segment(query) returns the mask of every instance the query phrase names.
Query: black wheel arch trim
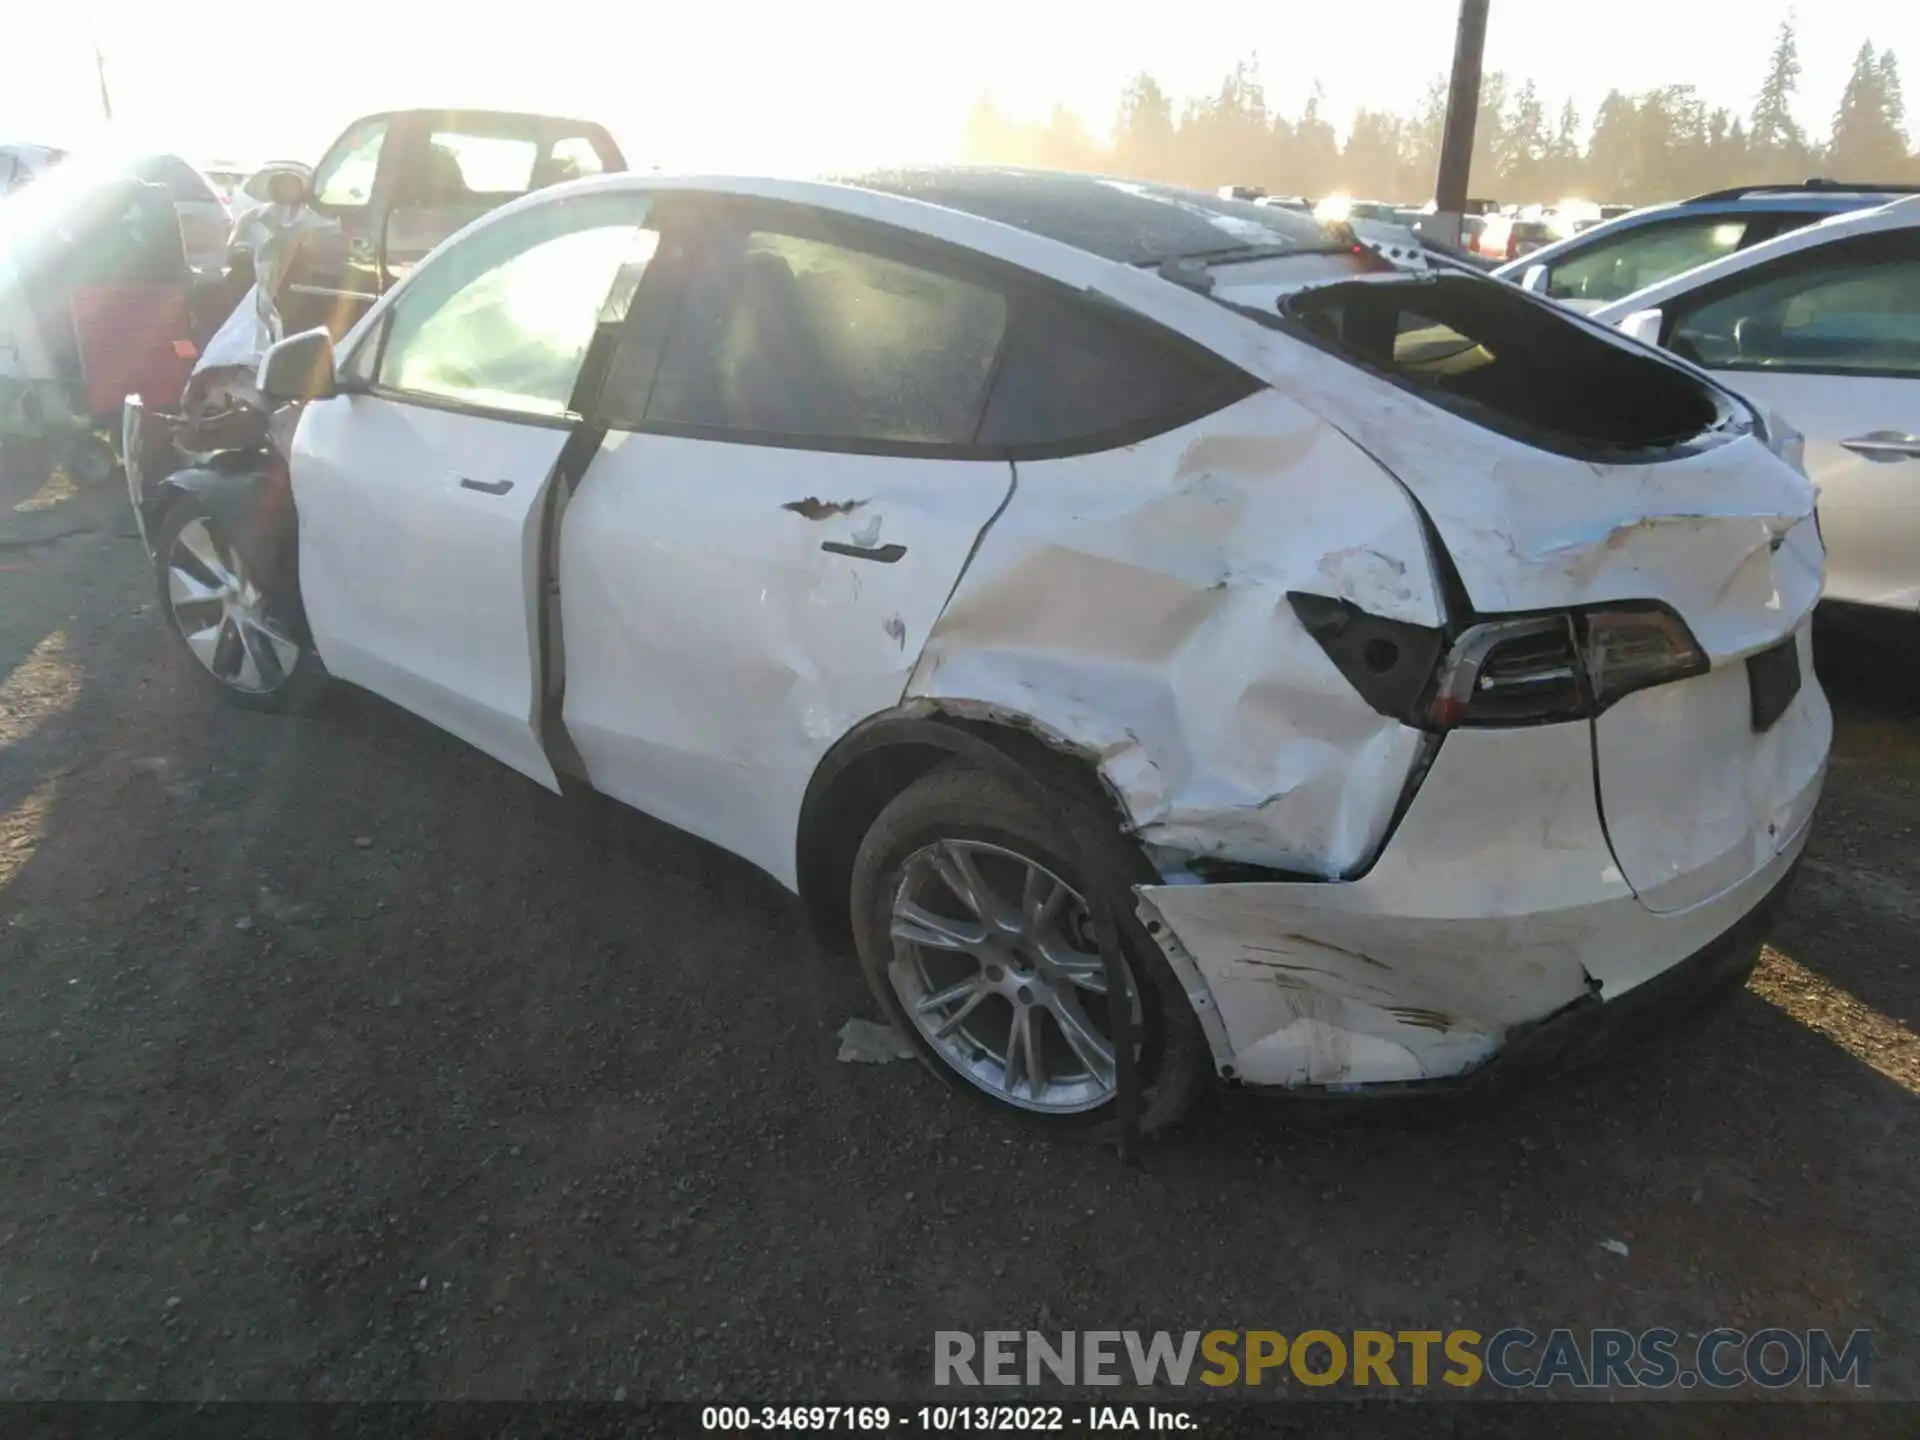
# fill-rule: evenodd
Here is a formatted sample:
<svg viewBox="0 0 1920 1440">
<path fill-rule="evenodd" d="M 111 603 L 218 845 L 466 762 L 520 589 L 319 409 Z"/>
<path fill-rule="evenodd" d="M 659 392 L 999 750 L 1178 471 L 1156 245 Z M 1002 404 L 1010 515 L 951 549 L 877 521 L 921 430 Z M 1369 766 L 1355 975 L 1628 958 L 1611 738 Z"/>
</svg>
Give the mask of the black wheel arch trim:
<svg viewBox="0 0 1920 1440">
<path fill-rule="evenodd" d="M 1009 713 L 983 717 L 959 714 L 935 701 L 920 700 L 868 718 L 846 733 L 816 766 L 803 798 L 796 828 L 796 888 L 814 921 L 834 932 L 843 929 L 853 857 L 874 816 L 906 786 L 939 763 L 959 759 L 1000 775 L 1050 813 L 1057 807 L 1049 796 L 1064 780 L 1080 796 L 1110 813 L 1116 833 L 1129 833 L 1126 806 L 1100 776 L 1096 757 L 1029 717 Z"/>
</svg>

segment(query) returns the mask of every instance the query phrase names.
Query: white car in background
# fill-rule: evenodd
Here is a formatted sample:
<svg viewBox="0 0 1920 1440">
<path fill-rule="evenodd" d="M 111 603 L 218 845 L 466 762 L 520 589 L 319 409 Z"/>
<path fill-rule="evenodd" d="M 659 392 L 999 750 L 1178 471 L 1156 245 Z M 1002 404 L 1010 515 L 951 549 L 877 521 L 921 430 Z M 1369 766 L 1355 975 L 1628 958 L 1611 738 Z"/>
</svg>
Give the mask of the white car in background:
<svg viewBox="0 0 1920 1440">
<path fill-rule="evenodd" d="M 1920 609 L 1920 195 L 1873 209 L 1839 215 L 1680 274 L 1592 312 L 1594 318 L 1673 351 L 1783 418 L 1804 436 L 1804 465 L 1819 487 L 1819 513 L 1828 555 L 1827 599 L 1910 613 Z"/>
<path fill-rule="evenodd" d="M 262 392 L 305 405 L 253 464 L 166 473 L 130 406 L 128 479 L 180 653 L 237 703 L 280 709 L 328 674 L 385 696 L 548 787 L 598 790 L 746 857 L 850 933 L 877 1005 L 959 1090 L 1057 1125 L 1125 1118 L 1124 1085 L 1149 1129 L 1177 1115 L 1210 1072 L 1241 1084 L 1337 1093 L 1459 1087 L 1572 1060 L 1634 1013 L 1659 1018 L 1740 983 L 1804 843 L 1824 775 L 1832 726 L 1807 639 L 1822 574 L 1811 487 L 1747 403 L 1700 375 L 1514 287 L 1403 253 L 1399 266 L 1312 217 L 1155 185 L 1009 170 L 921 170 L 832 183 L 615 175 L 528 194 L 445 241 L 333 348 L 324 329 L 287 338 L 261 364 Z"/>
<path fill-rule="evenodd" d="M 43 144 L 17 143 L 0 144 L 0 200 L 23 188 L 63 160 L 65 151 Z"/>
</svg>

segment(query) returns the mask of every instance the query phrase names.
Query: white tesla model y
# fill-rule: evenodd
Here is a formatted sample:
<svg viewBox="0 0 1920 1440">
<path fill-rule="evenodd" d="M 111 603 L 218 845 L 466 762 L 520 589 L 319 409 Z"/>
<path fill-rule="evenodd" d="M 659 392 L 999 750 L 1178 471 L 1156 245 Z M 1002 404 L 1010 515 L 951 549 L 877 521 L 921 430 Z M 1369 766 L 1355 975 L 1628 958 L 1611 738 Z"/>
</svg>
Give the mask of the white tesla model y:
<svg viewBox="0 0 1920 1440">
<path fill-rule="evenodd" d="M 851 934 L 877 1002 L 950 1084 L 1058 1125 L 1101 1123 L 1126 1080 L 1149 1128 L 1175 1116 L 1209 1075 L 1283 1090 L 1380 1092 L 1471 1086 L 1585 1056 L 1630 1018 L 1666 1015 L 1739 982 L 1809 831 L 1832 728 L 1807 641 L 1824 565 L 1809 482 L 1749 405 L 1691 368 L 1516 288 L 1288 211 L 1128 181 L 1018 171 L 920 170 L 831 183 L 619 175 L 529 195 L 451 238 L 335 345 L 322 330 L 282 341 L 260 369 L 281 441 L 189 464 L 130 434 L 130 479 L 172 626 L 194 661 L 236 701 L 278 709 L 327 676 L 380 693 L 550 788 L 585 785 L 749 858 Z"/>
</svg>

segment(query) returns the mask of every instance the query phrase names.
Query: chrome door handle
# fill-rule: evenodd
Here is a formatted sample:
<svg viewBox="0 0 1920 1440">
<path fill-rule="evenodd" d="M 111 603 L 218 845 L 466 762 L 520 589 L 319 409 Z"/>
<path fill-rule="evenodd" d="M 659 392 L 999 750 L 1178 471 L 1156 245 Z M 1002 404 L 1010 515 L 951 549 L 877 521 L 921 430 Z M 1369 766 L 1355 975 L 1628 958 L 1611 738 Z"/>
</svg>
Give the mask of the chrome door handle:
<svg viewBox="0 0 1920 1440">
<path fill-rule="evenodd" d="M 461 487 L 491 495 L 504 495 L 512 489 L 514 483 L 510 480 L 503 480 L 488 482 L 462 477 L 459 482 Z"/>
<path fill-rule="evenodd" d="M 1883 430 L 1841 441 L 1842 447 L 1872 462 L 1891 463 L 1907 459 L 1920 459 L 1920 437 L 1895 431 Z"/>
</svg>

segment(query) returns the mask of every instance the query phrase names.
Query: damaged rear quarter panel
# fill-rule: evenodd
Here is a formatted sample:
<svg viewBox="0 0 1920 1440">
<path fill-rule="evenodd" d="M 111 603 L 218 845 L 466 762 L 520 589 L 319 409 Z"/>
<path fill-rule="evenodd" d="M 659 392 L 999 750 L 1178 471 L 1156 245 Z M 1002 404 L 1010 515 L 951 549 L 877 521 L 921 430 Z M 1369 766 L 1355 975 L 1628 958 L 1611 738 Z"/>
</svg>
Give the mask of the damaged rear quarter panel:
<svg viewBox="0 0 1920 1440">
<path fill-rule="evenodd" d="M 1475 608 L 1484 613 L 1552 609 L 1626 599 L 1664 599 L 1680 614 L 1712 659 L 1750 654 L 1789 633 L 1816 600 L 1822 581 L 1820 556 L 1792 534 L 1813 515 L 1815 492 L 1810 479 L 1770 451 L 1759 435 L 1735 428 L 1677 452 L 1631 460 L 1585 458 L 1543 450 L 1449 411 L 1356 366 L 1273 336 L 1260 371 L 1347 434 L 1407 486 L 1434 522 Z M 1629 343 L 1597 326 L 1611 343 Z"/>
<path fill-rule="evenodd" d="M 1284 396 L 1265 390 L 1204 419 L 1117 452 L 1019 464 L 1014 496 L 992 528 L 927 643 L 907 693 L 912 698 L 1023 716 L 1094 755 L 1134 829 L 1169 870 L 1201 855 L 1333 877 L 1354 869 L 1377 851 L 1425 737 L 1369 708 L 1302 627 L 1285 598 L 1291 588 L 1349 600 L 1376 615 L 1428 626 L 1441 623 L 1441 603 L 1416 512 L 1394 480 L 1330 426 Z"/>
</svg>

